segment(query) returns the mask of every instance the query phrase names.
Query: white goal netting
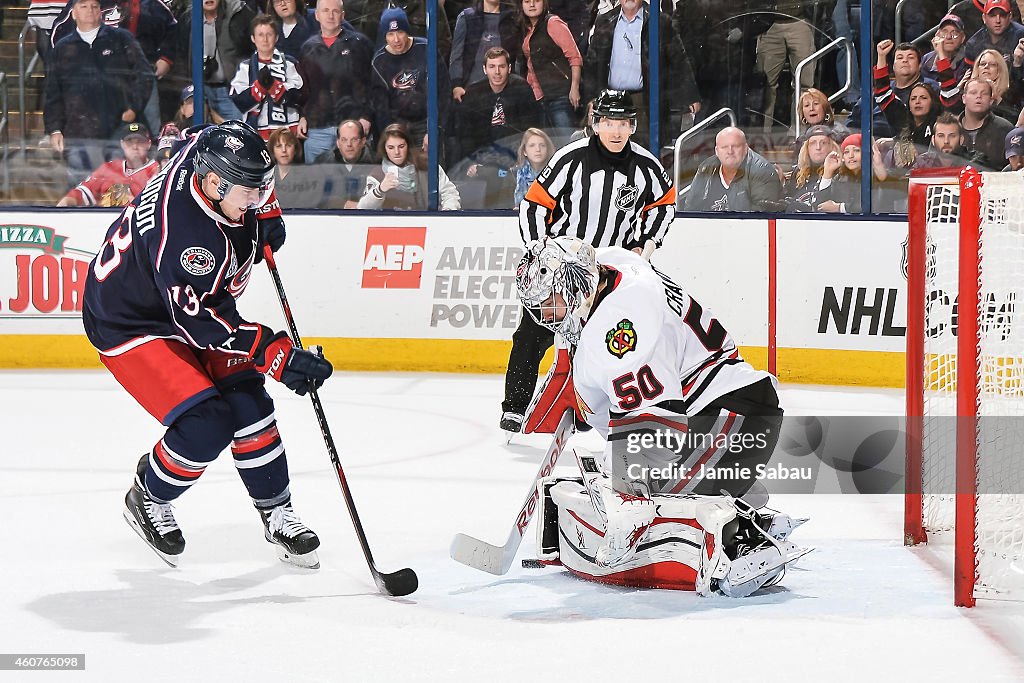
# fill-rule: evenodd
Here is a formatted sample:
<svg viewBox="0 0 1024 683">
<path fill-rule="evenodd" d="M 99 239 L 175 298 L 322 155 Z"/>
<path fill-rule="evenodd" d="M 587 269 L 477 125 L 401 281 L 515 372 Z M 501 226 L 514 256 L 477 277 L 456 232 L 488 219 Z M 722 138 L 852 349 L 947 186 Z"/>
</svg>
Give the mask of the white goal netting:
<svg viewBox="0 0 1024 683">
<path fill-rule="evenodd" d="M 1015 305 L 1024 295 L 1024 177 L 1017 173 L 985 173 L 982 182 L 978 248 L 980 308 L 976 354 L 977 372 L 977 453 L 974 544 L 976 556 L 975 594 L 979 597 L 1024 597 L 1024 348 L 1024 320 Z M 959 236 L 962 223 L 973 217 L 959 215 L 959 186 L 938 184 L 927 188 L 927 208 L 923 450 L 923 521 L 930 535 L 954 529 L 956 442 L 956 392 L 959 273 Z"/>
</svg>

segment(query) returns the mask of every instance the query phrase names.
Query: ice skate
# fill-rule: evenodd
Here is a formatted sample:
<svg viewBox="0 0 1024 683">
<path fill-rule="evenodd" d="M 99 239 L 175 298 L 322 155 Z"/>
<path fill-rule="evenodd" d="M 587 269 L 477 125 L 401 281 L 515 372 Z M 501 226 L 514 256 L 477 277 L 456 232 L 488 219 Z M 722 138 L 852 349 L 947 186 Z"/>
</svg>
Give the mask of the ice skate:
<svg viewBox="0 0 1024 683">
<path fill-rule="evenodd" d="M 812 551 L 814 548 L 802 548 L 786 540 L 777 545 L 767 542 L 756 548 L 747 549 L 738 557 L 730 562 L 728 574 L 718 582 L 718 590 L 729 597 L 745 597 L 759 589 L 773 585 L 779 581 L 784 574 L 786 566 Z"/>
<path fill-rule="evenodd" d="M 785 513 L 777 513 L 772 516 L 770 522 L 765 528 L 767 534 L 780 541 L 786 541 L 793 531 L 808 521 L 810 518 L 794 518 Z"/>
<path fill-rule="evenodd" d="M 177 566 L 178 557 L 183 551 L 186 544 L 173 514 L 172 504 L 168 503 L 160 503 L 152 499 L 145 490 L 144 478 L 148 465 L 149 454 L 144 454 L 138 463 L 137 472 L 133 485 L 126 495 L 123 515 L 126 521 L 163 561 L 173 567 Z"/>
<path fill-rule="evenodd" d="M 787 514 L 762 506 L 751 505 L 746 496 L 735 499 L 735 504 L 740 517 L 748 519 L 755 524 L 757 529 L 763 529 L 766 534 L 779 541 L 785 541 L 798 528 L 807 522 L 810 518 L 794 518 Z"/>
<path fill-rule="evenodd" d="M 302 522 L 289 502 L 267 510 L 258 510 L 264 525 L 266 540 L 275 545 L 279 558 L 284 562 L 307 569 L 318 569 L 320 565 L 316 550 L 320 544 L 318 536 Z"/>
<path fill-rule="evenodd" d="M 598 548 L 595 554 L 595 564 L 606 567 L 614 567 L 625 563 L 634 553 L 656 515 L 656 506 L 649 497 L 622 493 L 614 490 L 607 479 L 600 479 L 597 484 L 603 504 L 607 525 L 603 542 Z"/>
<path fill-rule="evenodd" d="M 776 584 L 781 580 L 788 565 L 812 551 L 814 547 L 802 548 L 787 540 L 790 533 L 806 520 L 796 520 L 783 513 L 767 514 L 738 507 L 739 530 L 726 546 L 726 553 L 731 559 L 727 575 L 718 582 L 717 588 L 723 594 L 732 597 L 745 597 L 762 588 Z"/>
<path fill-rule="evenodd" d="M 503 412 L 499 424 L 500 429 L 503 430 L 506 444 L 510 443 L 514 435 L 521 433 L 523 424 L 524 417 L 521 413 L 507 412 Z"/>
</svg>

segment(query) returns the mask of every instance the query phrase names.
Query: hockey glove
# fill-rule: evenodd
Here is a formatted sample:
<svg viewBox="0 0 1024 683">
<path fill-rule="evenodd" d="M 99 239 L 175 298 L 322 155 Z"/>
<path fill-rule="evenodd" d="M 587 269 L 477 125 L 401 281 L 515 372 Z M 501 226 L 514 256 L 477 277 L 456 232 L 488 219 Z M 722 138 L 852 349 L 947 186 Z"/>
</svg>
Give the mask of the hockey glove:
<svg viewBox="0 0 1024 683">
<path fill-rule="evenodd" d="M 266 218 L 258 218 L 257 223 L 259 230 L 260 245 L 258 245 L 254 262 L 258 263 L 262 260 L 263 244 L 269 245 L 272 251 L 276 253 L 284 243 L 286 239 L 286 235 L 285 224 L 281 216 Z"/>
<path fill-rule="evenodd" d="M 274 82 L 274 79 L 268 67 L 264 66 L 258 71 L 258 76 L 257 81 L 264 90 L 270 90 Z"/>
<path fill-rule="evenodd" d="M 257 81 L 250 86 L 250 94 L 256 102 L 261 103 L 266 99 L 267 93 L 266 89 Z"/>
<path fill-rule="evenodd" d="M 268 95 L 276 102 L 280 102 L 286 92 L 286 87 L 282 81 L 278 80 L 274 80 L 272 85 L 268 89 Z"/>
<path fill-rule="evenodd" d="M 318 389 L 333 372 L 333 365 L 324 358 L 319 347 L 314 347 L 316 351 L 306 351 L 295 347 L 284 331 L 271 336 L 271 329 L 264 327 L 263 332 L 266 343 L 261 343 L 254 357 L 255 366 L 260 371 L 274 378 L 299 395 L 305 395 L 309 389 Z"/>
</svg>

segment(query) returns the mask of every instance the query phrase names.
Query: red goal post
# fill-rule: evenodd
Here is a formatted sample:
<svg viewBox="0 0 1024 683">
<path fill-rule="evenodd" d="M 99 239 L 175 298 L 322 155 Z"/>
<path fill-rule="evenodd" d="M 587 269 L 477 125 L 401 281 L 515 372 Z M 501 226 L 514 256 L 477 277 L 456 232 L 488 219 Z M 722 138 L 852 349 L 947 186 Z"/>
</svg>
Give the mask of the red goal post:
<svg viewBox="0 0 1024 683">
<path fill-rule="evenodd" d="M 905 542 L 909 545 L 927 542 L 931 537 L 954 536 L 954 601 L 957 606 L 973 606 L 977 597 L 1022 599 L 1024 592 L 1024 372 L 1024 320 L 1015 305 L 1024 298 L 1024 176 L 1019 173 L 982 173 L 969 169 L 931 169 L 910 178 L 907 256 L 908 297 L 906 406 L 907 426 L 907 455 L 905 509 Z"/>
</svg>

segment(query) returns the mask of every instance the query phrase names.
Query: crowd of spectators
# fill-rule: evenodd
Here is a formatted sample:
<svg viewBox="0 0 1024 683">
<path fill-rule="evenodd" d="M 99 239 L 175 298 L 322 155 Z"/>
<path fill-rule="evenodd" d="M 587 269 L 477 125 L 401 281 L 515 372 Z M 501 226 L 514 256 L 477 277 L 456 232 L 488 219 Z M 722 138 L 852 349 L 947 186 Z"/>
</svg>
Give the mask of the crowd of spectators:
<svg viewBox="0 0 1024 683">
<path fill-rule="evenodd" d="M 437 46 L 426 43 L 426 0 L 289 0 L 202 0 L 202 64 L 207 120 L 244 119 L 262 134 L 278 164 L 277 192 L 285 208 L 426 209 L 428 87 L 437 87 L 439 208 L 513 209 L 558 146 L 588 132 L 588 102 L 605 87 L 629 92 L 641 113 L 634 140 L 649 145 L 652 119 L 658 120 L 662 156 L 682 130 L 724 106 L 737 113 L 737 126 L 709 128 L 715 152 L 677 171 L 681 209 L 705 211 L 774 211 L 860 212 L 862 161 L 871 167 L 875 211 L 905 211 L 907 178 L 914 168 L 970 164 L 985 170 L 1020 167 L 1024 102 L 1024 32 L 1017 0 L 962 0 L 947 11 L 947 0 L 906 0 L 898 26 L 894 0 L 872 0 L 873 84 L 854 82 L 838 97 L 848 61 L 866 57 L 861 49 L 809 65 L 794 84 L 795 65 L 836 36 L 859 39 L 859 0 L 679 0 L 662 2 L 659 24 L 658 112 L 650 109 L 650 6 L 643 0 L 446 0 L 438 10 Z M 167 152 L 166 131 L 188 127 L 193 113 L 191 1 L 180 0 L 70 0 L 65 4 L 34 0 L 29 19 L 37 26 L 37 49 L 46 66 L 43 141 L 66 160 L 69 190 L 61 206 L 101 203 L 90 184 L 113 161 L 124 174 L 139 172 Z M 123 135 L 127 123 L 151 134 L 143 159 Z M 862 138 L 860 110 L 870 106 L 874 139 Z M 427 77 L 431 52 L 436 51 L 436 72 Z"/>
</svg>

